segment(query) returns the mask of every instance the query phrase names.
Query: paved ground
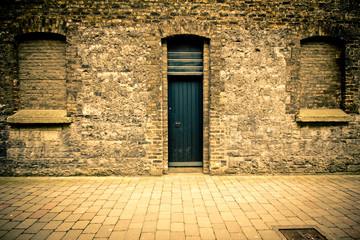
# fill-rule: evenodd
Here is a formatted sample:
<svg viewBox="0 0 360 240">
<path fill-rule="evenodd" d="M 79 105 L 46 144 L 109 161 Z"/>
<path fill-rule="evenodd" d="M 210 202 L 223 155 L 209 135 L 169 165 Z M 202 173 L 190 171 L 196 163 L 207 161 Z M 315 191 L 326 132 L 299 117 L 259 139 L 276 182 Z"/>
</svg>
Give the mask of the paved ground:
<svg viewBox="0 0 360 240">
<path fill-rule="evenodd" d="M 0 239 L 145 239 L 282 239 L 278 227 L 314 227 L 331 239 L 360 239 L 360 176 L 330 176 L 213 176 L 198 174 L 172 174 L 164 177 L 84 177 L 62 178 L 0 178 Z"/>
</svg>

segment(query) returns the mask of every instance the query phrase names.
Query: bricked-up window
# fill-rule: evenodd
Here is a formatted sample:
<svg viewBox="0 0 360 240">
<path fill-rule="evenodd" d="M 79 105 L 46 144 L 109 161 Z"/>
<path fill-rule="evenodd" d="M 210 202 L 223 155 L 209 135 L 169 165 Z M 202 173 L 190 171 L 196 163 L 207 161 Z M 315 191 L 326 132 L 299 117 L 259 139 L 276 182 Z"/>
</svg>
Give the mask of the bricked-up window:
<svg viewBox="0 0 360 240">
<path fill-rule="evenodd" d="M 336 39 L 328 37 L 314 37 L 303 40 L 301 43 L 300 74 L 300 96 L 299 98 L 300 108 L 310 108 L 314 109 L 319 108 L 327 108 L 332 109 L 337 108 L 341 108 L 344 100 L 343 97 L 343 90 L 344 86 L 343 79 L 343 43 L 342 43 Z"/>
<path fill-rule="evenodd" d="M 66 109 L 66 90 L 65 47 L 65 39 L 62 35 L 45 33 L 33 33 L 31 34 L 26 34 L 18 38 L 18 56 L 19 78 L 19 109 Z"/>
</svg>

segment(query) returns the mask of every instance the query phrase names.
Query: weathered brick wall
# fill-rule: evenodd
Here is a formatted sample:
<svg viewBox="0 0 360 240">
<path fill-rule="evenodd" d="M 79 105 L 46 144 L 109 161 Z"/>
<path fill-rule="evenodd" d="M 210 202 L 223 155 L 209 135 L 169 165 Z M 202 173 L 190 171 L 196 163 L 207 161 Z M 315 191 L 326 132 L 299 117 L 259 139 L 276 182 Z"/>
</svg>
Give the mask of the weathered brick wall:
<svg viewBox="0 0 360 240">
<path fill-rule="evenodd" d="M 81 81 L 81 85 L 76 91 L 77 105 L 79 109 L 74 113 L 76 121 L 70 126 L 71 138 L 78 147 L 80 152 L 79 167 L 85 169 L 83 173 L 90 174 L 98 172 L 100 174 L 149 174 L 150 165 L 146 157 L 146 151 L 147 145 L 146 132 L 149 119 L 147 111 L 147 104 L 153 104 L 147 89 L 154 87 L 147 84 L 148 79 L 151 75 L 146 61 L 150 56 L 149 49 L 144 40 L 149 29 L 145 28 L 123 27 L 109 27 L 107 28 L 80 28 L 69 41 L 70 45 L 76 46 L 76 53 L 79 60 L 77 67 L 74 71 L 75 77 Z"/>
<path fill-rule="evenodd" d="M 20 175 L 62 175 L 77 174 L 73 171 L 79 164 L 72 159 L 76 159 L 76 152 L 70 150 L 69 135 L 69 128 L 66 126 L 48 126 L 44 127 L 34 126 L 29 126 L 25 127 L 14 127 L 9 130 L 9 139 L 7 143 L 8 147 L 7 154 L 7 164 L 2 167 L 3 174 Z"/>
<path fill-rule="evenodd" d="M 1 175 L 11 175 L 140 174 L 160 174 L 167 171 L 167 86 L 164 38 L 178 34 L 192 34 L 209 39 L 208 66 L 204 76 L 205 111 L 204 120 L 204 143 L 204 172 L 219 173 L 331 172 L 358 171 L 360 162 L 359 90 L 360 32 L 358 27 L 360 7 L 356 1 L 336 0 L 328 1 L 298 0 L 294 1 L 236 0 L 212 1 L 132 1 L 22 0 L 5 2 L 0 8 L 3 23 L 0 27 L 0 147 Z M 73 118 L 74 122 L 69 125 L 16 126 L 6 124 L 6 118 L 29 102 L 21 100 L 21 75 L 18 70 L 20 60 L 15 38 L 30 32 L 52 32 L 66 37 L 65 55 L 66 77 L 66 100 L 58 102 Z M 302 107 L 301 60 L 303 51 L 301 40 L 317 36 L 330 36 L 344 41 L 343 96 L 341 100 L 345 111 L 353 116 L 354 120 L 347 124 L 297 124 L 294 119 L 297 112 Z M 336 100 L 323 100 L 330 105 L 338 104 L 338 92 L 330 91 L 336 95 Z"/>
<path fill-rule="evenodd" d="M 35 39 L 37 40 L 33 40 L 21 41 L 18 47 L 19 86 L 19 109 L 66 109 L 66 84 L 65 51 L 65 42 L 58 40 Z"/>
<path fill-rule="evenodd" d="M 343 59 L 341 46 L 324 41 L 323 42 L 321 39 L 303 43 L 301 47 L 300 68 L 300 108 L 320 108 L 324 107 L 331 108 L 340 108 L 342 105 L 342 88 L 344 83 L 342 83 Z"/>
</svg>

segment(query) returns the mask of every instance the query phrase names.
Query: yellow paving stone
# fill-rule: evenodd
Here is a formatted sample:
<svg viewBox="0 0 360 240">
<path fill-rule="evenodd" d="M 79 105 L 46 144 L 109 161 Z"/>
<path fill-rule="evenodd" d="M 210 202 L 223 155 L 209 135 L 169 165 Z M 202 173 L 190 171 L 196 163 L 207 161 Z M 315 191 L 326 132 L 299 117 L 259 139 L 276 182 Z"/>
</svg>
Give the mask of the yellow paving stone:
<svg viewBox="0 0 360 240">
<path fill-rule="evenodd" d="M 265 222 L 274 222 L 276 221 L 274 217 L 272 215 L 268 214 L 262 214 L 260 215 L 259 215 L 261 219 Z"/>
<path fill-rule="evenodd" d="M 185 206 L 183 209 L 183 213 L 186 214 L 195 214 L 195 210 L 194 206 Z"/>
<path fill-rule="evenodd" d="M 130 222 L 129 227 L 127 228 L 131 229 L 129 228 L 136 229 L 142 229 L 143 225 L 143 222 Z"/>
<path fill-rule="evenodd" d="M 231 221 L 235 221 L 235 219 L 232 213 L 230 211 L 228 212 L 220 212 L 220 214 L 223 220 L 226 221 L 230 222 Z"/>
<path fill-rule="evenodd" d="M 57 229 L 60 225 L 60 224 L 64 223 L 61 221 L 51 221 L 47 223 L 43 228 L 44 229 Z"/>
<path fill-rule="evenodd" d="M 71 214 L 64 220 L 67 222 L 74 222 L 79 220 L 79 218 L 83 215 L 81 214 Z"/>
<path fill-rule="evenodd" d="M 242 227 L 242 231 L 247 238 L 250 239 L 260 239 L 260 236 L 256 229 L 253 227 Z"/>
<path fill-rule="evenodd" d="M 197 219 L 195 214 L 184 214 L 184 222 L 187 223 L 197 223 Z"/>
<path fill-rule="evenodd" d="M 149 206 L 147 210 L 147 212 L 151 213 L 154 212 L 159 212 L 160 205 L 158 204 L 153 204 L 149 205 Z"/>
<path fill-rule="evenodd" d="M 125 208 L 120 217 L 120 219 L 124 220 L 122 219 L 132 219 L 133 215 L 134 215 L 134 211 L 126 209 Z"/>
<path fill-rule="evenodd" d="M 114 226 L 108 225 L 104 226 L 101 226 L 98 230 L 95 235 L 96 238 L 106 238 L 110 237 L 111 234 L 113 230 Z"/>
<path fill-rule="evenodd" d="M 185 239 L 188 240 L 201 240 L 200 236 L 185 236 Z"/>
<path fill-rule="evenodd" d="M 97 213 L 101 208 L 101 206 L 93 206 L 89 207 L 86 211 L 86 212 L 93 213 Z"/>
<path fill-rule="evenodd" d="M 224 221 L 222 217 L 219 213 L 209 213 L 209 218 L 211 223 L 214 224 L 219 223 L 223 223 Z"/>
<path fill-rule="evenodd" d="M 112 209 L 108 214 L 109 217 L 115 217 L 119 218 L 123 210 L 119 209 Z"/>
<path fill-rule="evenodd" d="M 159 215 L 159 213 L 146 213 L 145 218 L 145 220 L 155 220 L 156 221 L 158 219 Z"/>
<path fill-rule="evenodd" d="M 105 221 L 106 217 L 107 216 L 95 216 L 91 221 L 92 224 L 101 224 Z"/>
<path fill-rule="evenodd" d="M 117 223 L 118 219 L 118 217 L 106 217 L 105 222 L 104 220 L 103 225 L 115 225 Z"/>
<path fill-rule="evenodd" d="M 199 236 L 200 232 L 199 233 L 199 228 L 197 224 L 185 224 L 184 227 L 185 231 L 185 235 L 188 236 Z"/>
<path fill-rule="evenodd" d="M 216 239 L 215 236 L 213 228 L 209 227 L 210 228 L 206 228 L 202 227 L 204 228 L 199 228 L 200 234 L 201 239 Z"/>
<path fill-rule="evenodd" d="M 170 232 L 170 239 L 173 240 L 185 240 L 185 234 L 184 232 L 180 232 L 176 231 L 177 232 Z"/>
<path fill-rule="evenodd" d="M 269 226 L 264 222 L 260 219 L 252 219 L 250 220 L 254 227 L 254 228 L 259 229 L 269 229 Z"/>
<path fill-rule="evenodd" d="M 286 221 L 287 219 L 281 212 L 275 211 L 277 212 L 271 212 L 270 210 L 269 214 L 277 221 Z"/>
<path fill-rule="evenodd" d="M 128 229 L 126 232 L 124 239 L 129 240 L 138 240 L 140 238 L 141 230 L 142 229 Z"/>
<path fill-rule="evenodd" d="M 245 212 L 249 212 L 247 211 L 253 212 L 254 210 L 250 204 L 251 203 L 242 203 L 244 204 L 240 204 L 240 208 Z"/>
<path fill-rule="evenodd" d="M 70 230 L 73 225 L 74 225 L 74 222 L 64 222 L 62 223 L 57 227 L 55 231 L 66 231 Z"/>
<path fill-rule="evenodd" d="M 162 212 L 169 212 L 171 209 L 171 204 L 163 203 L 161 204 L 160 205 L 159 211 Z"/>
<path fill-rule="evenodd" d="M 88 207 L 84 207 L 80 206 L 80 207 L 76 209 L 71 213 L 76 214 L 82 214 L 86 213 L 86 211 L 90 208 Z"/>
<path fill-rule="evenodd" d="M 157 223 L 157 230 L 170 230 L 170 219 L 159 219 Z"/>
<path fill-rule="evenodd" d="M 101 224 L 90 224 L 92 223 L 88 224 L 86 228 L 84 229 L 83 233 L 91 234 L 95 234 L 101 226 Z"/>
<path fill-rule="evenodd" d="M 153 221 L 153 220 L 151 221 L 144 221 L 143 225 L 142 232 L 155 232 L 156 230 L 157 225 L 157 221 Z"/>
<path fill-rule="evenodd" d="M 346 232 L 341 229 L 337 228 L 329 228 L 329 233 L 328 231 L 329 236 L 331 236 L 336 239 L 344 238 L 348 238 L 349 236 Z"/>
<path fill-rule="evenodd" d="M 287 209 L 286 210 L 282 210 L 281 213 L 286 217 L 292 217 L 296 216 L 293 212 Z"/>
<path fill-rule="evenodd" d="M 64 237 L 63 236 L 62 240 L 72 240 L 77 239 L 80 235 L 82 231 L 80 230 L 72 230 L 68 231 Z"/>
<path fill-rule="evenodd" d="M 145 216 L 145 214 L 134 214 L 132 220 L 131 218 L 131 222 L 141 223 L 144 222 Z"/>
<path fill-rule="evenodd" d="M 182 213 L 172 213 L 171 216 L 171 222 L 184 222 L 184 214 Z"/>
<path fill-rule="evenodd" d="M 96 214 L 96 215 L 101 216 L 107 216 L 110 212 L 112 210 L 108 209 L 103 209 L 101 208 Z"/>
<path fill-rule="evenodd" d="M 230 210 L 226 203 L 221 203 L 217 204 L 217 207 L 220 212 L 225 211 L 230 211 Z"/>
<path fill-rule="evenodd" d="M 77 204 L 70 204 L 72 205 L 68 205 L 62 210 L 65 211 L 74 211 L 78 209 L 79 207 L 79 205 Z"/>
<path fill-rule="evenodd" d="M 244 212 L 244 213 L 247 217 L 249 219 L 258 219 L 261 217 L 255 212 Z"/>
<path fill-rule="evenodd" d="M 207 228 L 211 227 L 211 223 L 209 218 L 207 217 L 197 217 L 197 222 L 199 227 L 202 228 Z"/>
<path fill-rule="evenodd" d="M 38 220 L 36 219 L 25 219 L 25 220 L 16 225 L 15 228 L 20 229 L 24 229 L 28 228 L 34 223 Z"/>
<path fill-rule="evenodd" d="M 47 223 L 40 223 L 36 222 L 33 224 L 28 228 L 23 232 L 25 233 L 36 233 L 40 231 L 46 224 Z M 47 228 L 46 230 L 48 230 Z"/>
<path fill-rule="evenodd" d="M 234 222 L 225 222 L 226 227 L 229 232 L 241 232 L 241 228 L 239 224 L 237 222 L 233 221 Z"/>
<path fill-rule="evenodd" d="M 54 231 L 50 230 L 41 230 L 39 231 L 34 235 L 32 239 L 35 240 L 47 239 L 47 237 Z M 8 238 L 3 238 L 6 239 Z M 11 239 L 10 237 L 9 239 Z"/>
<path fill-rule="evenodd" d="M 204 200 L 204 205 L 207 207 L 216 207 L 216 205 L 215 201 L 211 198 L 211 200 L 209 197 L 209 200 Z"/>
<path fill-rule="evenodd" d="M 230 202 L 227 202 L 228 207 L 232 210 L 236 209 L 240 209 L 240 208 L 239 204 L 234 201 Z"/>
<path fill-rule="evenodd" d="M 258 231 L 260 235 L 263 240 L 280 240 L 284 238 L 282 238 L 273 230 L 258 230 Z"/>
<path fill-rule="evenodd" d="M 117 224 L 115 225 L 114 230 L 121 231 L 127 230 L 130 224 L 130 221 L 132 220 L 118 220 Z"/>
<path fill-rule="evenodd" d="M 171 222 L 170 231 L 172 232 L 179 231 L 183 232 L 185 231 L 184 227 L 184 223 L 182 222 L 173 222 L 172 224 Z"/>
<path fill-rule="evenodd" d="M 60 213 L 58 212 L 63 212 L 65 208 L 65 206 L 57 206 L 55 207 L 48 212 L 55 212 Z M 28 212 L 28 209 L 27 210 Z"/>
<path fill-rule="evenodd" d="M 300 218 L 296 217 L 289 217 L 288 219 L 291 224 L 296 225 L 305 225 L 305 224 Z M 332 223 L 331 225 L 333 225 Z"/>
<path fill-rule="evenodd" d="M 170 239 L 170 231 L 157 231 L 155 234 L 155 239 L 158 240 L 166 240 Z"/>
<path fill-rule="evenodd" d="M 216 208 L 216 204 L 215 206 L 206 206 L 206 212 L 210 214 L 213 213 L 219 214 L 220 213 L 217 207 Z"/>
<path fill-rule="evenodd" d="M 229 232 L 228 233 L 227 229 L 226 229 L 216 228 L 218 229 L 214 229 L 214 232 L 217 240 L 231 240 L 231 236 Z"/>
<path fill-rule="evenodd" d="M 182 204 L 172 204 L 171 207 L 171 212 L 182 212 L 183 211 L 183 207 Z"/>
<path fill-rule="evenodd" d="M 57 240 L 61 239 L 65 236 L 66 232 L 53 232 L 45 239 L 50 240 Z M 80 239 L 79 237 L 78 239 Z"/>
<path fill-rule="evenodd" d="M 250 219 L 247 218 L 246 215 L 235 215 L 236 221 L 239 225 L 243 227 L 248 226 L 252 226 L 252 222 L 251 224 Z"/>
<path fill-rule="evenodd" d="M 154 240 L 155 238 L 155 233 L 141 233 L 140 240 Z"/>
<path fill-rule="evenodd" d="M 72 229 L 85 229 L 90 222 L 91 221 L 77 221 L 72 227 Z"/>
<path fill-rule="evenodd" d="M 192 199 L 191 199 L 187 201 L 186 202 L 183 198 L 182 204 L 185 210 L 186 207 L 192 207 L 193 208 L 194 207 L 194 203 L 192 201 Z"/>
</svg>

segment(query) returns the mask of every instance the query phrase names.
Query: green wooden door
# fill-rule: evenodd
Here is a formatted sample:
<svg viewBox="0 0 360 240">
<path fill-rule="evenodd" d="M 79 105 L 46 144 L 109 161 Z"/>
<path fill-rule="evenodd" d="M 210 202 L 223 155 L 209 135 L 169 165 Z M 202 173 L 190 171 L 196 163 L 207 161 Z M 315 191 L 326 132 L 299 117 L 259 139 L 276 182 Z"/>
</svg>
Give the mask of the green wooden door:
<svg viewBox="0 0 360 240">
<path fill-rule="evenodd" d="M 202 76 L 169 76 L 168 116 L 169 116 L 168 128 L 169 132 L 169 166 L 202 166 L 202 158 L 203 148 L 202 144 L 203 140 L 202 136 L 203 132 L 203 124 L 202 93 Z"/>
</svg>

